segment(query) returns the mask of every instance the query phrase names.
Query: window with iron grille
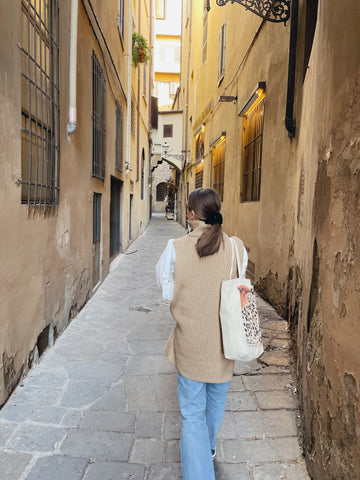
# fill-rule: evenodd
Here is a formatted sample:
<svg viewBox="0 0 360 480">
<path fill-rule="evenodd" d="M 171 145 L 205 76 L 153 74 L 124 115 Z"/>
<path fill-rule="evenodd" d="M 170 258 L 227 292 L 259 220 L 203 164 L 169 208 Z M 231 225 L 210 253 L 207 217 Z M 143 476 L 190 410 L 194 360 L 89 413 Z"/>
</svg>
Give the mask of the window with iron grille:
<svg viewBox="0 0 360 480">
<path fill-rule="evenodd" d="M 116 169 L 122 172 L 123 170 L 123 116 L 121 107 L 116 101 L 116 129 L 115 152 L 115 163 Z"/>
<path fill-rule="evenodd" d="M 226 32 L 226 24 L 224 23 L 221 28 L 219 34 L 219 47 L 218 68 L 218 80 L 219 80 L 224 76 L 225 72 L 225 54 Z"/>
<path fill-rule="evenodd" d="M 195 174 L 195 188 L 202 188 L 203 184 L 203 169 L 202 167 L 198 169 L 197 170 Z"/>
<path fill-rule="evenodd" d="M 243 163 L 242 188 L 242 201 L 260 201 L 261 170 L 262 156 L 263 129 L 264 117 L 264 101 L 262 100 L 248 116 L 244 120 L 244 140 Z"/>
<path fill-rule="evenodd" d="M 212 188 L 218 192 L 222 201 L 223 201 L 224 187 L 224 178 L 225 156 L 225 140 L 216 146 L 212 149 Z"/>
<path fill-rule="evenodd" d="M 164 124 L 163 127 L 163 137 L 173 137 L 173 124 Z"/>
<path fill-rule="evenodd" d="M 92 175 L 103 180 L 105 177 L 105 76 L 99 61 L 94 51 L 92 55 L 93 73 L 93 113 L 92 117 L 93 127 L 93 152 Z"/>
<path fill-rule="evenodd" d="M 59 182 L 59 34 L 59 8 L 57 0 L 21 0 L 22 22 L 22 39 L 20 47 L 21 55 L 21 182 L 21 203 L 26 204 L 29 212 L 30 207 L 43 207 L 46 213 L 46 207 L 58 204 Z"/>
</svg>

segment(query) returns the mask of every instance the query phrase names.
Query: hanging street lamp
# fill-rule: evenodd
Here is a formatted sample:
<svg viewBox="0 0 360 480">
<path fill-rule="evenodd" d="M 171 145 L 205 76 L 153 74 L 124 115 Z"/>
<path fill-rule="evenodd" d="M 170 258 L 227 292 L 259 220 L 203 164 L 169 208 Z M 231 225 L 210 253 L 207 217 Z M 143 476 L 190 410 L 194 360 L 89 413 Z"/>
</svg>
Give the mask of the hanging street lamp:
<svg viewBox="0 0 360 480">
<path fill-rule="evenodd" d="M 286 24 L 290 17 L 290 8 L 291 0 L 216 0 L 216 4 L 219 6 L 224 6 L 231 1 L 231 4 L 237 3 L 243 6 L 248 10 L 265 20 L 276 23 L 282 23 Z M 207 0 L 207 5 L 206 7 L 209 12 L 210 9 L 210 0 Z"/>
</svg>

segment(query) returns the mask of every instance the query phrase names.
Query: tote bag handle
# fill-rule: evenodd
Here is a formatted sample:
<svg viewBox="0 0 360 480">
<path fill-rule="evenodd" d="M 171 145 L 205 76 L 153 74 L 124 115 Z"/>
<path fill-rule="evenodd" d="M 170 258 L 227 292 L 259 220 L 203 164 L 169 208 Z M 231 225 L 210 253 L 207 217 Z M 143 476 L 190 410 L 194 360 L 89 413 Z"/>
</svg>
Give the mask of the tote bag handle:
<svg viewBox="0 0 360 480">
<path fill-rule="evenodd" d="M 234 255 L 234 251 L 235 249 L 237 264 L 238 274 L 239 278 L 241 275 L 242 267 L 241 269 L 240 258 L 238 248 L 235 240 L 231 237 L 229 238 L 231 245 L 232 250 L 231 265 L 230 275 L 229 279 L 233 278 L 232 277 L 233 271 Z"/>
</svg>

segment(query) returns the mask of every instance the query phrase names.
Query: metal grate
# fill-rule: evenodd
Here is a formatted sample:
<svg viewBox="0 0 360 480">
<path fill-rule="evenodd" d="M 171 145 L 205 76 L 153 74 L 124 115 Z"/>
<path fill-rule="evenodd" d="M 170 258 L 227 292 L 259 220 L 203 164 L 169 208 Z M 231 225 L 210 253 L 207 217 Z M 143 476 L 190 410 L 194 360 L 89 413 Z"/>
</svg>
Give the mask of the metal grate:
<svg viewBox="0 0 360 480">
<path fill-rule="evenodd" d="M 264 115 L 264 101 L 261 101 L 257 106 L 245 120 L 244 141 L 244 152 L 243 173 L 242 196 L 242 201 L 260 201 L 260 195 L 261 175 L 262 153 L 263 129 Z"/>
<path fill-rule="evenodd" d="M 122 172 L 123 170 L 123 117 L 122 110 L 119 104 L 116 101 L 116 129 L 115 152 L 115 163 L 116 169 Z"/>
<path fill-rule="evenodd" d="M 59 32 L 58 28 L 59 18 L 59 9 L 57 0 L 22 0 L 21 4 L 22 14 L 22 39 L 20 47 L 21 55 L 21 173 L 21 203 L 27 205 L 28 215 L 31 207 L 42 209 L 44 216 L 48 207 L 54 208 L 58 203 L 59 189 L 59 50 Z"/>
<path fill-rule="evenodd" d="M 217 191 L 222 201 L 223 201 L 224 187 L 225 153 L 225 142 L 222 142 L 219 146 L 214 148 L 212 151 L 212 188 Z"/>
<path fill-rule="evenodd" d="M 202 188 L 203 184 L 203 168 L 202 168 L 196 172 L 195 177 L 195 188 Z"/>
<path fill-rule="evenodd" d="M 93 113 L 92 117 L 93 125 L 93 151 L 92 174 L 93 176 L 104 180 L 105 176 L 105 98 L 105 76 L 99 61 L 93 51 L 92 57 L 93 69 Z"/>
</svg>

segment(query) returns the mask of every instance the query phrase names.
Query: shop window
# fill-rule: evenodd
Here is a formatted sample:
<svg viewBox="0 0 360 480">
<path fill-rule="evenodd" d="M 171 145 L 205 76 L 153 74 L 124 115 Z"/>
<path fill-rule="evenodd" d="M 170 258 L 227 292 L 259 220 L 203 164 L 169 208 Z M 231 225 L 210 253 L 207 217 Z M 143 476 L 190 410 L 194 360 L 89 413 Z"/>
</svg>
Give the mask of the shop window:
<svg viewBox="0 0 360 480">
<path fill-rule="evenodd" d="M 224 182 L 225 160 L 225 139 L 219 143 L 219 144 L 212 148 L 212 179 L 211 183 L 213 189 L 217 191 L 222 201 L 223 201 L 224 189 Z"/>
<path fill-rule="evenodd" d="M 262 156 L 263 131 L 264 117 L 264 99 L 244 118 L 244 140 L 243 163 L 242 186 L 242 201 L 246 202 L 253 201 L 260 201 L 261 174 Z"/>
</svg>

